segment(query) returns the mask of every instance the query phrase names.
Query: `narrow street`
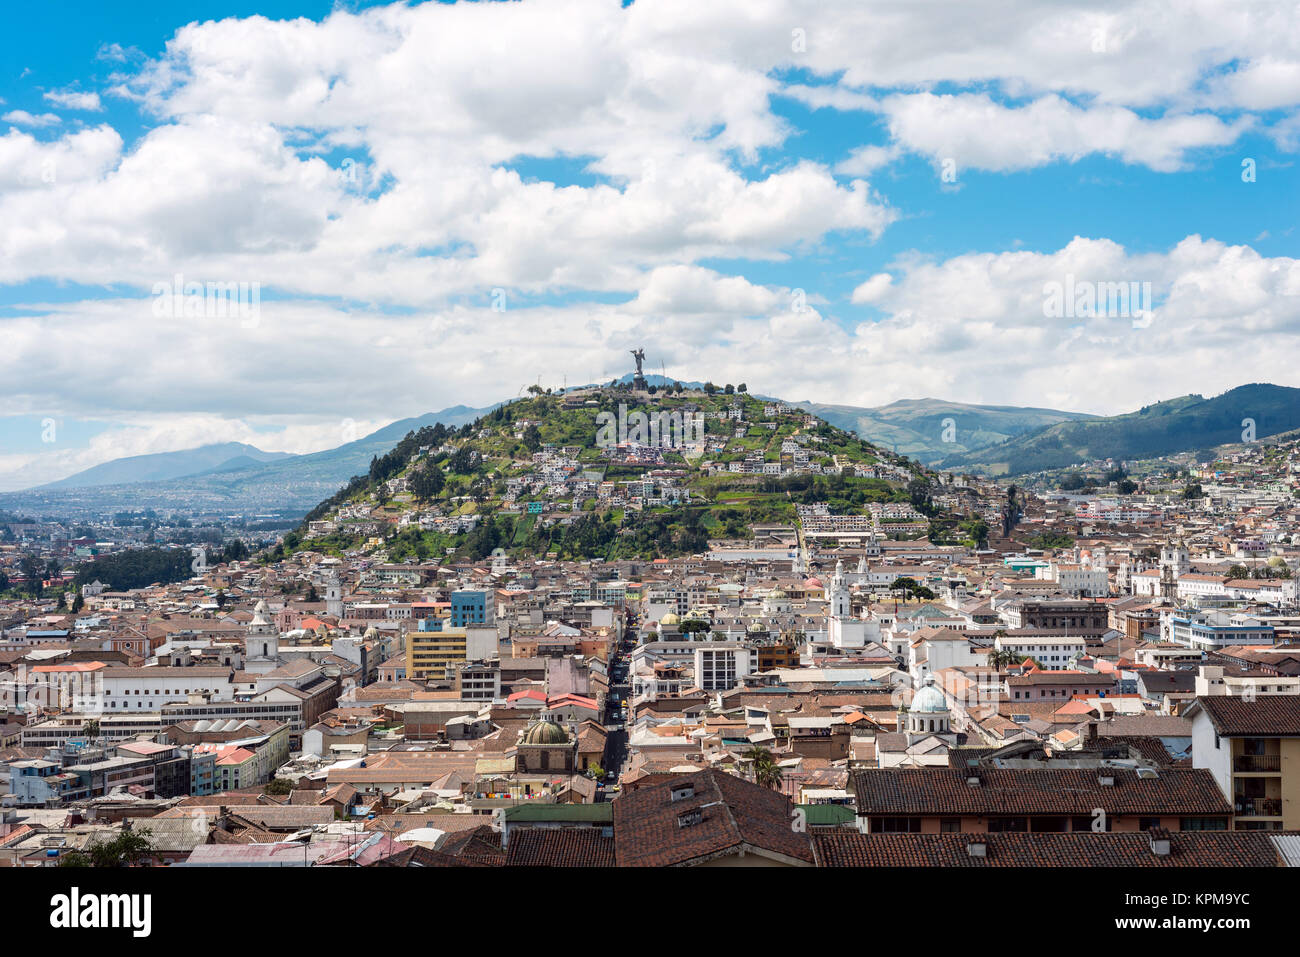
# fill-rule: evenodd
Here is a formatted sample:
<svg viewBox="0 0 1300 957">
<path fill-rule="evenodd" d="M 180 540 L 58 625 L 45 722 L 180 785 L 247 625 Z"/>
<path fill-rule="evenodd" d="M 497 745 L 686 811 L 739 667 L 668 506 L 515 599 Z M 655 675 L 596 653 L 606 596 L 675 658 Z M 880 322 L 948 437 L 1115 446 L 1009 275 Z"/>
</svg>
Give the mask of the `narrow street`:
<svg viewBox="0 0 1300 957">
<path fill-rule="evenodd" d="M 629 698 L 631 688 L 628 674 L 630 663 L 630 648 L 635 639 L 635 622 L 630 622 L 619 644 L 615 647 L 610 663 L 610 686 L 606 704 L 606 727 L 608 731 L 606 758 L 607 762 L 604 792 L 608 801 L 614 794 L 613 787 L 619 780 L 628 756 L 627 710 L 622 704 Z"/>
</svg>

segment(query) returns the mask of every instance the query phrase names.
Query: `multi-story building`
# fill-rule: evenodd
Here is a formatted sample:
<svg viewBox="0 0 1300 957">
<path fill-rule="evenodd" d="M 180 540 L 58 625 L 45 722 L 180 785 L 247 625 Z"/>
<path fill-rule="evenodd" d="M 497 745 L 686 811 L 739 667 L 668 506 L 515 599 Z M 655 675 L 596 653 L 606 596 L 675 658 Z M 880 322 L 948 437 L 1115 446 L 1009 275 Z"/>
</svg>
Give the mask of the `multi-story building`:
<svg viewBox="0 0 1300 957">
<path fill-rule="evenodd" d="M 1252 700 L 1229 695 L 1196 698 L 1185 714 L 1192 721 L 1192 759 L 1194 767 L 1208 770 L 1233 809 L 1232 827 L 1238 830 L 1300 830 L 1300 695 L 1267 695 Z"/>
<path fill-rule="evenodd" d="M 1236 645 L 1273 645 L 1275 636 L 1273 627 L 1246 615 L 1215 611 L 1197 612 L 1180 608 L 1162 616 L 1161 628 L 1162 640 L 1191 648 L 1209 651 Z"/>
<path fill-rule="evenodd" d="M 450 623 L 452 628 L 462 629 L 472 625 L 487 625 L 494 624 L 496 619 L 494 593 L 486 589 L 467 589 L 458 589 L 450 594 L 451 612 Z"/>
<path fill-rule="evenodd" d="M 457 668 L 473 658 L 467 653 L 468 638 L 467 629 L 463 628 L 454 628 L 408 631 L 406 635 L 406 656 L 408 677 L 415 680 L 431 679 L 440 681 L 453 679 Z"/>
<path fill-rule="evenodd" d="M 500 661 L 496 660 L 465 662 L 455 672 L 455 688 L 460 699 L 467 701 L 493 701 L 502 697 Z"/>
<path fill-rule="evenodd" d="M 1028 635 L 998 635 L 993 644 L 998 651 L 1008 651 L 1022 658 L 1032 658 L 1044 671 L 1058 671 L 1072 668 L 1074 660 L 1086 652 L 1085 638 L 1051 634 L 1032 634 Z"/>
<path fill-rule="evenodd" d="M 752 672 L 752 650 L 742 643 L 702 642 L 694 650 L 694 663 L 696 683 L 699 688 L 707 692 L 731 690 L 747 675 Z"/>
</svg>

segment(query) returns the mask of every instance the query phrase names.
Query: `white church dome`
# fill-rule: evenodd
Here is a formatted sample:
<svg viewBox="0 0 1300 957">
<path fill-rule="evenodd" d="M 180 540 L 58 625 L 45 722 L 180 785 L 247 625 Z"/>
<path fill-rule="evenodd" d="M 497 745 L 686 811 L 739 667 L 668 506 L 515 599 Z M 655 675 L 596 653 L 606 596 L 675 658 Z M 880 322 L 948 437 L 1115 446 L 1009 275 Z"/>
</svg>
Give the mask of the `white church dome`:
<svg viewBox="0 0 1300 957">
<path fill-rule="evenodd" d="M 927 676 L 924 686 L 914 694 L 909 710 L 914 713 L 934 713 L 945 712 L 949 711 L 944 694 L 935 686 L 933 676 Z"/>
</svg>

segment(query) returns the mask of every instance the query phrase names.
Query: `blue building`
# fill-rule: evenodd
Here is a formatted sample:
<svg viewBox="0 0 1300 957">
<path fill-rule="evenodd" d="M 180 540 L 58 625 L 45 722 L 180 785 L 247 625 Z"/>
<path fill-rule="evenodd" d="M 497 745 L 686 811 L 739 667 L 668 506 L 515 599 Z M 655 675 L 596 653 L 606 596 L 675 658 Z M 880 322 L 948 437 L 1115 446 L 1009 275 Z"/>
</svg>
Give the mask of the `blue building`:
<svg viewBox="0 0 1300 957">
<path fill-rule="evenodd" d="M 451 628 L 461 628 L 474 625 L 494 624 L 495 620 L 495 609 L 491 594 L 488 590 L 464 589 L 451 593 Z"/>
</svg>

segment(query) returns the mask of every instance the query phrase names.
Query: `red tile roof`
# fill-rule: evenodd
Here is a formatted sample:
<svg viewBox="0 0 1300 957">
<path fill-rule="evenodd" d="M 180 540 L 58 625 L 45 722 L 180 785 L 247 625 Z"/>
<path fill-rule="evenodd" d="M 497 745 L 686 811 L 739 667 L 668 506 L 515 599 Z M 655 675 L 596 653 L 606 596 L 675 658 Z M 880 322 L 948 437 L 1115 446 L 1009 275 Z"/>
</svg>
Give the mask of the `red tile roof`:
<svg viewBox="0 0 1300 957">
<path fill-rule="evenodd" d="M 612 867 L 616 865 L 614 837 L 605 835 L 601 827 L 522 827 L 511 830 L 506 859 L 507 865 L 555 867 L 567 866 L 588 867 Z"/>
<path fill-rule="evenodd" d="M 749 853 L 772 855 L 795 864 L 813 864 L 812 849 L 807 834 L 793 830 L 792 805 L 786 796 L 721 771 L 707 770 L 675 777 L 665 784 L 644 785 L 622 794 L 614 803 L 614 825 L 618 866 L 668 866 L 698 863 L 726 854 Z M 673 791 L 689 787 L 693 793 L 674 802 Z"/>
<path fill-rule="evenodd" d="M 1228 815 L 1232 811 L 1208 770 L 1184 768 L 1160 770 L 1154 777 L 1139 777 L 1135 770 L 1116 768 L 1085 769 L 1063 768 L 979 768 L 980 786 L 968 783 L 969 772 L 951 768 L 863 769 L 850 776 L 859 815 L 1091 815 L 1095 808 L 1105 808 L 1109 814 L 1172 815 Z M 1102 776 L 1114 779 L 1112 785 L 1101 784 Z"/>
<path fill-rule="evenodd" d="M 1150 832 L 1065 833 L 919 834 L 863 834 L 845 829 L 819 831 L 812 837 L 819 866 L 884 867 L 934 866 L 941 867 L 1279 867 L 1279 854 L 1266 833 L 1237 831 L 1190 831 L 1168 834 L 1171 852 L 1165 857 L 1153 853 Z M 968 849 L 971 844 L 984 844 L 984 857 L 973 856 Z"/>
</svg>

